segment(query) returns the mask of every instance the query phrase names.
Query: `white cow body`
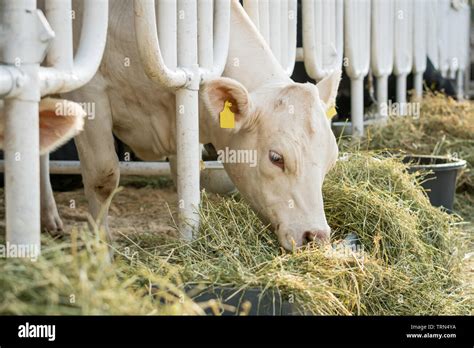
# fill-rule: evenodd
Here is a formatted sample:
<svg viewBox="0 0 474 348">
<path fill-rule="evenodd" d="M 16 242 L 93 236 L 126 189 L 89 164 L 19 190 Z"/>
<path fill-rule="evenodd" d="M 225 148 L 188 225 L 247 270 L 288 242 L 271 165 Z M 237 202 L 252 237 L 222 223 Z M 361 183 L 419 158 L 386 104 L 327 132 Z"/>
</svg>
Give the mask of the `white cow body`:
<svg viewBox="0 0 474 348">
<path fill-rule="evenodd" d="M 321 187 L 325 174 L 337 158 L 337 145 L 325 115 L 326 111 L 334 102 L 341 73 L 333 74 L 316 86 L 309 84 L 297 84 L 288 78 L 238 2 L 234 0 L 232 4 L 230 50 L 223 78 L 212 80 L 202 87 L 200 109 L 200 143 L 212 143 L 217 150 L 229 149 L 245 149 L 258 152 L 258 166 L 251 167 L 245 163 L 235 164 L 224 163 L 226 170 L 235 185 L 263 219 L 271 223 L 282 245 L 287 249 L 301 245 L 309 239 L 327 239 L 330 231 L 324 214 Z M 176 154 L 175 139 L 175 97 L 173 92 L 158 86 L 147 78 L 139 58 L 135 37 L 133 17 L 133 2 L 129 0 L 115 0 L 110 2 L 110 14 L 107 45 L 99 72 L 87 86 L 68 95 L 70 99 L 84 103 L 95 103 L 96 116 L 86 122 L 84 132 L 76 137 L 86 194 L 92 215 L 97 218 L 105 205 L 105 217 L 102 222 L 107 225 L 108 197 L 117 186 L 119 178 L 118 161 L 115 151 L 112 132 L 144 160 L 158 160 Z M 226 100 L 232 101 L 236 122 L 236 129 L 226 130 L 219 128 L 218 116 Z"/>
</svg>

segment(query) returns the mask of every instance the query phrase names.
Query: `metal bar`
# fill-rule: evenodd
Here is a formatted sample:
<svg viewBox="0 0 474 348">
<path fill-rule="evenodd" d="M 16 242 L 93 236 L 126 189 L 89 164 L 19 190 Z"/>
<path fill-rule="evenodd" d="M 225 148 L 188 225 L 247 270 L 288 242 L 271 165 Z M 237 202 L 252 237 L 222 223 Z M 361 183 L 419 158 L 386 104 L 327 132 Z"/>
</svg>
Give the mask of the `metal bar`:
<svg viewBox="0 0 474 348">
<path fill-rule="evenodd" d="M 167 67 L 162 56 L 158 38 L 155 11 L 155 0 L 134 0 L 135 24 L 136 37 L 140 56 L 145 72 L 150 79 L 155 82 L 171 88 L 179 88 L 186 85 L 191 77 L 188 77 L 185 71 L 179 69 L 173 70 Z M 182 23 L 188 19 L 189 13 L 183 12 L 184 18 L 178 19 L 178 23 Z"/>
<path fill-rule="evenodd" d="M 57 0 L 47 0 L 45 4 L 46 17 L 51 27 L 55 33 L 55 37 L 50 46 L 47 56 L 47 65 L 63 71 L 69 72 L 73 70 L 74 63 L 73 60 L 73 43 L 72 20 L 72 12 L 71 1 Z"/>
<path fill-rule="evenodd" d="M 404 116 L 405 114 L 406 94 L 406 88 L 407 77 L 405 74 L 401 74 L 396 76 L 396 101 L 398 102 L 399 106 L 400 115 Z"/>
<path fill-rule="evenodd" d="M 158 21 L 158 36 L 160 45 L 165 48 L 162 52 L 164 62 L 169 69 L 173 70 L 177 69 L 177 8 L 176 1 L 158 1 L 158 16 L 164 20 Z"/>
<path fill-rule="evenodd" d="M 84 9 L 80 43 L 77 50 L 72 71 L 59 70 L 53 67 L 40 67 L 41 95 L 45 95 L 59 93 L 65 93 L 81 87 L 91 80 L 97 71 L 101 62 L 106 42 L 108 22 L 108 0 L 84 0 Z M 55 21 L 62 29 L 67 20 L 62 19 Z M 54 2 L 57 6 L 66 6 L 60 5 L 62 1 L 58 0 Z M 56 45 L 69 45 L 67 42 L 65 43 L 59 43 Z M 66 52 L 62 48 L 61 52 Z M 70 34 L 66 33 L 65 37 Z"/>
<path fill-rule="evenodd" d="M 421 98 L 423 95 L 423 72 L 414 72 L 413 74 L 414 88 L 416 97 Z"/>
<path fill-rule="evenodd" d="M 29 79 L 29 83 L 23 86 L 16 98 L 5 98 L 4 142 L 5 170 L 6 226 L 6 241 L 8 245 L 30 251 L 26 254 L 18 254 L 17 257 L 37 257 L 40 253 L 40 207 L 39 164 L 39 104 L 40 97 L 38 76 L 39 64 L 45 48 L 40 40 L 40 30 L 47 34 L 47 29 L 36 11 L 36 0 L 19 0 L 14 2 L 7 0 L 0 0 L 0 23 L 2 27 L 9 29 L 8 36 L 0 53 L 0 62 L 10 65 L 20 65 L 23 72 Z M 47 41 L 51 39 L 51 35 L 46 35 L 42 38 Z"/>
<path fill-rule="evenodd" d="M 214 29 L 213 33 L 214 41 L 214 48 L 213 67 L 206 69 L 201 69 L 201 82 L 203 82 L 222 75 L 226 64 L 229 48 L 230 26 L 230 0 L 219 0 L 214 3 Z"/>
<path fill-rule="evenodd" d="M 280 46 L 279 50 L 280 58 L 279 60 L 281 65 L 286 72 L 287 68 L 289 55 L 288 53 L 289 49 L 289 30 L 290 20 L 289 15 L 288 0 L 283 0 L 275 7 L 279 7 L 280 15 L 278 20 L 280 29 L 280 35 L 276 38 L 279 42 Z"/>
<path fill-rule="evenodd" d="M 269 40 L 268 42 L 277 61 L 281 63 L 281 11 L 280 2 L 276 4 L 272 4 L 269 8 L 269 12 L 266 14 L 269 18 L 269 24 L 270 22 L 269 31 Z M 282 0 L 280 1 L 286 1 Z"/>
<path fill-rule="evenodd" d="M 352 135 L 360 137 L 364 134 L 364 114 L 363 91 L 363 77 L 351 79 L 351 111 L 352 131 Z"/>
<path fill-rule="evenodd" d="M 297 58 L 297 23 L 297 0 L 288 0 L 288 12 L 287 16 L 288 24 L 288 31 L 287 62 L 284 68 L 288 76 L 292 75 Z M 287 52 L 283 52 L 284 54 Z"/>
<path fill-rule="evenodd" d="M 199 0 L 198 3 L 197 13 L 198 23 L 198 57 L 199 67 L 204 69 L 208 69 L 212 68 L 213 64 L 213 42 L 214 44 L 213 35 L 213 0 Z"/>
<path fill-rule="evenodd" d="M 386 75 L 382 75 L 378 77 L 377 76 L 376 87 L 376 97 L 378 105 L 378 109 L 380 117 L 384 118 L 388 117 L 388 104 L 387 106 L 388 100 L 388 78 Z"/>
<path fill-rule="evenodd" d="M 133 175 L 134 176 L 166 176 L 171 174 L 169 162 L 129 162 L 123 161 L 119 163 L 120 175 L 125 176 Z M 81 175 L 81 167 L 79 161 L 49 161 L 50 173 L 60 175 Z M 205 161 L 203 171 L 212 170 L 224 170 L 223 164 L 218 161 Z M 4 172 L 5 168 L 5 161 L 0 159 L 0 172 Z"/>
<path fill-rule="evenodd" d="M 177 183 L 179 215 L 179 227 L 182 237 L 187 240 L 192 240 L 194 231 L 199 227 L 199 219 L 197 212 L 200 202 L 200 174 L 199 120 L 198 93 L 200 81 L 198 68 L 197 25 L 197 7 L 196 0 L 178 0 L 178 11 L 184 11 L 188 17 L 184 20 L 178 20 L 178 66 L 194 68 L 195 72 L 190 86 L 176 91 L 176 130 L 177 160 Z"/>
</svg>

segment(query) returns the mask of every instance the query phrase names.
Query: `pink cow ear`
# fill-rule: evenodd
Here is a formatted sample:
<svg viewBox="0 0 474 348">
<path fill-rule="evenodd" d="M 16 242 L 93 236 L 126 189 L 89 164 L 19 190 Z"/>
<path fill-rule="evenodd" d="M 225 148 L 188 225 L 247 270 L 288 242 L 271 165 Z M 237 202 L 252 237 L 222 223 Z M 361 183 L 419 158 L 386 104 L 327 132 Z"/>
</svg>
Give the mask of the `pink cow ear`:
<svg viewBox="0 0 474 348">
<path fill-rule="evenodd" d="M 245 87 L 235 80 L 227 78 L 218 78 L 207 82 L 202 90 L 202 96 L 208 110 L 213 117 L 219 118 L 220 113 L 225 110 L 224 109 L 226 102 L 230 102 L 232 106 L 229 108 L 235 116 L 235 125 L 237 130 L 243 126 L 243 125 L 251 115 L 252 106 L 249 94 Z"/>
<path fill-rule="evenodd" d="M 40 148 L 41 154 L 53 151 L 60 146 L 76 135 L 83 129 L 84 118 L 86 114 L 82 107 L 78 104 L 70 101 L 60 99 L 46 98 L 40 101 L 39 110 L 40 144 Z"/>
</svg>

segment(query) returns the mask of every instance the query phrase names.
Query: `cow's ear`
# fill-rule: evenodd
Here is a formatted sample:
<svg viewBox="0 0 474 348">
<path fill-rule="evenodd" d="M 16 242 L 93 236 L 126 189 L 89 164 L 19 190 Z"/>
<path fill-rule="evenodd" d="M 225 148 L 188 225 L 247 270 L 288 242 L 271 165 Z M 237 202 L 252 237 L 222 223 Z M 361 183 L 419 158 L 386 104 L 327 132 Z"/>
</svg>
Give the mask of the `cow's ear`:
<svg viewBox="0 0 474 348">
<path fill-rule="evenodd" d="M 57 148 L 65 143 L 74 136 L 78 134 L 83 129 L 84 119 L 86 114 L 82 107 L 78 104 L 67 100 L 48 98 L 46 98 L 40 101 L 39 110 L 40 144 L 40 150 L 42 154 L 53 151 Z"/>
<path fill-rule="evenodd" d="M 317 83 L 316 87 L 317 87 L 321 101 L 323 102 L 328 109 L 335 106 L 336 98 L 341 78 L 342 70 L 336 70 Z"/>
<path fill-rule="evenodd" d="M 247 89 L 240 83 L 232 79 L 223 77 L 221 78 L 214 79 L 204 84 L 202 91 L 202 97 L 207 108 L 211 115 L 219 121 L 221 112 L 229 112 L 224 109 L 228 108 L 235 119 L 235 129 L 238 130 L 246 123 L 252 112 L 252 103 Z"/>
</svg>

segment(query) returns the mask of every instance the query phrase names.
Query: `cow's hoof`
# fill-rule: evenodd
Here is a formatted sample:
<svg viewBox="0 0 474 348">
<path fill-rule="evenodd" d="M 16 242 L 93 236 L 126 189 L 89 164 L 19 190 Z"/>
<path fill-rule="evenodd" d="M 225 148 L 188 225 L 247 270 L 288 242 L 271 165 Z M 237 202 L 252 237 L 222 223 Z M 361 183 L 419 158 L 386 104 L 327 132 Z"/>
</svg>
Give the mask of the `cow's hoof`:
<svg viewBox="0 0 474 348">
<path fill-rule="evenodd" d="M 59 236 L 64 235 L 64 226 L 62 221 L 58 215 L 56 214 L 45 214 L 45 216 L 42 216 L 41 221 L 41 226 L 43 231 L 48 233 L 53 236 Z"/>
</svg>

